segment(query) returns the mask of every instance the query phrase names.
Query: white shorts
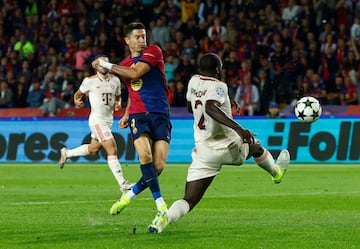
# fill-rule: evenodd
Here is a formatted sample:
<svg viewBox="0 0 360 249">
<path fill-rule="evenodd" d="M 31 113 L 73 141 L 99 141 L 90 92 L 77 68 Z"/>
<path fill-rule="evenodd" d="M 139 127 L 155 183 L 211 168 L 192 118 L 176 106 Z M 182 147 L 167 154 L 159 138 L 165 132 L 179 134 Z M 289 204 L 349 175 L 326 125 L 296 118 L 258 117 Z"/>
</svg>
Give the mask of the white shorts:
<svg viewBox="0 0 360 249">
<path fill-rule="evenodd" d="M 107 140 L 112 139 L 113 139 L 113 135 L 111 131 L 111 127 L 107 126 L 109 125 L 101 124 L 97 124 L 93 125 L 90 125 L 91 134 L 91 138 L 96 139 L 101 143 L 102 143 Z"/>
<path fill-rule="evenodd" d="M 245 161 L 249 152 L 249 144 L 243 144 L 239 138 L 239 140 L 231 144 L 225 149 L 215 150 L 217 149 L 211 149 L 203 145 L 199 145 L 193 149 L 192 156 L 192 162 L 188 170 L 187 181 L 193 181 L 217 175 L 220 171 L 223 165 L 234 165 L 241 166 Z"/>
</svg>

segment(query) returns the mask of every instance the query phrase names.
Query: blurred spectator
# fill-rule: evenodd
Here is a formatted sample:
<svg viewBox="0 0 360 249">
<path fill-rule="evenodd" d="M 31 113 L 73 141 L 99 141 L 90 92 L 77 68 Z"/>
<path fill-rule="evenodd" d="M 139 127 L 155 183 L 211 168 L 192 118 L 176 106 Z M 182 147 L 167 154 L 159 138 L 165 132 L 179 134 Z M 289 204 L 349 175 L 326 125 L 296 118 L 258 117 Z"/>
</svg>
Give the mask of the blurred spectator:
<svg viewBox="0 0 360 249">
<path fill-rule="evenodd" d="M 312 96 L 311 92 L 311 88 L 309 80 L 307 77 L 304 77 L 301 81 L 301 86 L 299 87 L 300 91 L 299 90 L 299 95 L 301 94 L 303 96 Z"/>
<path fill-rule="evenodd" d="M 145 20 L 146 19 L 148 18 L 146 17 L 152 13 L 146 13 L 146 10 L 144 10 L 144 7 L 140 0 L 122 0 L 119 8 L 115 9 L 115 13 L 120 11 L 119 15 L 123 19 L 125 23 L 129 23 L 134 21 L 135 20 L 142 19 L 143 16 Z"/>
<path fill-rule="evenodd" d="M 86 61 L 90 56 L 91 55 L 91 51 L 88 46 L 88 43 L 83 39 L 79 41 L 79 46 L 78 50 L 75 53 L 75 69 L 79 71 L 84 70 L 84 65 Z"/>
<path fill-rule="evenodd" d="M 315 23 L 317 30 L 318 34 L 319 33 L 323 30 L 323 25 L 326 24 L 333 25 L 334 23 L 334 14 L 335 0 L 319 0 L 314 4 L 315 18 Z"/>
<path fill-rule="evenodd" d="M 197 72 L 197 70 L 194 64 L 190 60 L 188 55 L 186 54 L 182 54 L 181 59 L 178 66 L 176 67 L 175 72 L 176 76 L 176 80 L 179 81 L 185 82 L 187 88 L 187 84 L 191 77 L 191 76 Z"/>
<path fill-rule="evenodd" d="M 336 16 L 335 21 L 336 19 L 336 26 L 338 30 L 341 25 L 345 25 L 343 26 L 348 27 L 350 26 L 350 20 L 352 9 L 352 3 L 346 0 L 338 0 L 335 7 Z"/>
<path fill-rule="evenodd" d="M 219 16 L 216 16 L 213 21 L 212 23 L 209 27 L 207 33 L 209 38 L 211 38 L 214 36 L 218 36 L 216 37 L 222 41 L 224 40 L 223 37 L 226 32 L 226 28 L 223 24 L 222 26 L 221 20 Z"/>
<path fill-rule="evenodd" d="M 20 38 L 20 40 L 15 43 L 14 50 L 18 52 L 19 53 L 19 57 L 20 59 L 27 58 L 30 53 L 34 54 L 35 52 L 35 47 L 33 43 L 29 40 L 28 40 L 26 35 L 25 33 L 21 33 Z"/>
<path fill-rule="evenodd" d="M 152 20 L 156 20 L 160 17 L 162 16 L 166 18 L 165 14 L 164 16 L 166 5 L 167 5 L 166 1 L 155 1 L 154 5 L 153 6 L 153 10 L 152 12 L 153 16 Z M 150 30 L 151 28 L 151 24 L 150 25 Z M 151 20 L 149 21 L 151 22 Z"/>
<path fill-rule="evenodd" d="M 335 37 L 336 33 L 333 27 L 330 23 L 325 23 L 324 25 L 324 29 L 322 30 L 318 36 L 318 40 L 321 44 L 322 43 L 326 42 L 326 37 L 329 35 L 333 35 L 331 36 Z"/>
<path fill-rule="evenodd" d="M 13 107 L 18 108 L 23 107 L 27 107 L 28 105 L 28 103 L 26 101 L 28 93 L 27 88 L 26 90 L 23 84 L 17 84 L 17 88 L 15 92 L 14 90 L 13 105 Z"/>
<path fill-rule="evenodd" d="M 240 115 L 254 116 L 256 112 L 260 111 L 260 100 L 258 88 L 253 84 L 251 82 L 251 77 L 248 75 L 244 75 L 243 80 L 239 87 L 237 89 L 234 99 L 240 106 Z"/>
<path fill-rule="evenodd" d="M 221 39 L 221 38 L 218 34 L 214 33 L 213 33 L 211 37 L 207 39 L 206 45 L 207 49 L 206 50 L 211 53 L 220 54 L 223 49 L 224 49 L 224 44 Z"/>
<path fill-rule="evenodd" d="M 15 80 L 15 75 L 13 70 L 8 70 L 6 73 L 6 74 L 5 78 L 8 84 L 8 87 L 14 92 L 16 88 L 17 82 L 16 78 Z"/>
<path fill-rule="evenodd" d="M 152 28 L 151 32 L 150 39 L 149 43 L 151 44 L 158 43 L 163 50 L 165 46 L 165 44 L 169 41 L 170 37 L 169 34 L 169 30 L 166 24 L 166 17 L 164 16 L 159 16 L 156 20 L 155 26 Z"/>
<path fill-rule="evenodd" d="M 173 55 L 169 55 L 165 56 L 165 70 L 166 78 L 169 83 L 170 80 L 174 80 L 176 79 L 175 70 L 178 65 L 178 64 Z"/>
<path fill-rule="evenodd" d="M 211 23 L 212 21 L 211 19 L 215 16 L 219 16 L 220 12 L 219 6 L 215 0 L 202 0 L 199 5 L 198 14 L 199 23 L 202 22 Z"/>
<path fill-rule="evenodd" d="M 350 34 L 351 34 L 351 38 L 355 40 L 360 40 L 360 17 L 358 16 L 356 16 L 354 20 L 354 22 L 351 27 Z"/>
<path fill-rule="evenodd" d="M 22 65 L 21 69 L 21 73 L 20 71 L 18 75 L 17 76 L 17 77 L 24 76 L 26 82 L 30 82 L 30 81 L 32 77 L 32 71 L 30 71 L 30 68 L 29 61 L 25 59 L 22 61 L 21 67 Z"/>
<path fill-rule="evenodd" d="M 344 105 L 355 105 L 359 104 L 358 99 L 358 92 L 357 85 L 354 84 L 349 76 L 346 76 L 344 79 L 345 92 L 343 102 Z"/>
<path fill-rule="evenodd" d="M 75 55 L 76 47 L 75 47 L 72 35 L 66 35 L 64 39 L 65 39 L 64 47 L 62 52 L 63 52 L 66 63 L 72 66 L 75 66 Z"/>
<path fill-rule="evenodd" d="M 190 18 L 185 22 L 183 22 L 177 30 L 178 31 L 182 33 L 184 38 L 199 37 L 202 35 L 198 33 L 200 32 L 199 31 L 194 18 Z"/>
<path fill-rule="evenodd" d="M 60 17 L 70 17 L 74 15 L 75 11 L 75 7 L 72 1 L 70 0 L 60 0 L 57 7 L 57 13 L 58 13 Z"/>
<path fill-rule="evenodd" d="M 264 116 L 267 118 L 273 118 L 271 119 L 278 118 L 283 118 L 287 117 L 281 112 L 280 113 L 279 107 L 277 102 L 273 101 L 271 101 L 268 107 L 268 113 Z"/>
<path fill-rule="evenodd" d="M 268 41 L 272 34 L 265 29 L 265 24 L 263 23 L 259 23 L 255 32 L 255 33 L 256 50 L 261 54 L 266 54 L 268 50 L 268 45 L 269 47 Z"/>
<path fill-rule="evenodd" d="M 16 91 L 17 87 L 17 85 L 23 85 L 25 90 L 27 90 L 28 91 L 31 86 L 31 78 L 29 81 L 25 75 L 19 75 L 16 79 L 14 83 L 12 83 L 11 87 L 14 93 Z"/>
<path fill-rule="evenodd" d="M 172 106 L 174 102 L 174 96 L 176 89 L 176 83 L 175 79 L 171 79 L 167 81 L 168 83 L 168 90 L 167 94 L 168 100 L 170 105 Z"/>
<path fill-rule="evenodd" d="M 285 102 L 289 103 L 294 96 L 294 93 L 297 88 L 297 81 L 305 74 L 306 62 L 305 58 L 300 54 L 300 50 L 296 47 L 291 50 L 289 60 L 285 65 L 285 71 L 283 81 L 284 85 L 282 87 L 284 88 L 285 92 Z"/>
<path fill-rule="evenodd" d="M 259 91 L 260 103 L 260 107 L 259 114 L 263 115 L 267 113 L 268 109 L 268 106 L 271 100 L 275 98 L 275 96 L 272 81 L 271 82 L 270 77 L 268 74 L 270 71 L 265 68 L 261 68 L 263 69 L 260 69 L 257 76 L 255 76 L 253 81 L 254 83 L 257 87 Z"/>
<path fill-rule="evenodd" d="M 326 53 L 325 52 L 329 46 L 330 47 L 331 47 L 333 51 L 335 51 L 337 47 L 337 45 L 335 41 L 334 40 L 333 34 L 331 33 L 327 33 L 325 37 L 325 39 L 322 43 L 320 48 L 320 52 L 322 53 Z"/>
<path fill-rule="evenodd" d="M 34 0 L 27 0 L 25 4 L 25 8 L 24 9 L 25 15 L 26 17 L 30 17 L 38 15 L 38 5 L 36 1 Z"/>
<path fill-rule="evenodd" d="M 61 74 L 57 77 L 53 78 L 56 80 L 56 88 L 61 91 L 63 91 L 67 88 L 69 83 L 74 85 L 76 80 L 72 72 L 72 69 L 68 67 L 67 67 L 61 70 Z"/>
<path fill-rule="evenodd" d="M 226 23 L 225 31 L 223 32 L 222 37 L 222 41 L 225 42 L 229 42 L 231 46 L 236 46 L 237 38 L 237 30 L 234 24 L 233 20 L 228 20 Z"/>
<path fill-rule="evenodd" d="M 285 23 L 286 24 L 293 20 L 297 21 L 300 14 L 300 6 L 296 4 L 296 1 L 294 0 L 288 0 L 288 2 L 287 7 L 284 8 L 282 12 L 282 19 Z"/>
<path fill-rule="evenodd" d="M 322 57 L 322 62 L 319 67 L 318 72 L 320 73 L 323 80 L 327 89 L 332 85 L 333 85 L 339 66 L 337 63 L 332 47 L 327 47 L 326 51 Z"/>
<path fill-rule="evenodd" d="M 235 95 L 237 87 L 238 87 L 238 75 L 237 75 L 240 68 L 240 63 L 237 57 L 237 53 L 236 50 L 232 50 L 229 55 L 228 57 L 223 59 L 224 64 L 223 64 L 225 76 L 225 81 L 228 85 L 230 98 L 233 99 Z"/>
<path fill-rule="evenodd" d="M 41 85 L 38 79 L 33 79 L 32 86 L 30 90 L 29 91 L 27 98 L 28 107 L 35 108 L 40 108 L 42 105 L 44 101 L 45 95 L 44 90 L 40 87 Z"/>
<path fill-rule="evenodd" d="M 344 66 L 345 61 L 345 57 L 348 52 L 348 50 L 346 46 L 345 42 L 343 38 L 338 38 L 335 50 L 337 64 L 338 63 L 342 69 Z"/>
<path fill-rule="evenodd" d="M 309 70 L 310 69 L 315 72 L 316 71 L 319 69 L 319 66 L 321 62 L 321 58 L 319 50 L 315 41 L 314 41 L 309 44 L 306 56 L 305 55 L 306 62 L 306 66 Z"/>
<path fill-rule="evenodd" d="M 197 16 L 198 10 L 198 0 L 180 0 L 181 12 L 181 20 L 183 23 L 188 21 L 189 18 L 193 18 L 194 21 L 196 16 Z"/>
<path fill-rule="evenodd" d="M 244 59 L 240 64 L 240 69 L 237 73 L 237 77 L 240 82 L 239 84 L 243 83 L 244 79 L 245 76 L 249 76 L 247 77 L 251 78 L 251 61 L 248 59 Z"/>
<path fill-rule="evenodd" d="M 349 40 L 350 34 L 349 30 L 348 32 L 348 27 L 343 24 L 340 24 L 340 26 L 336 32 L 336 35 L 337 37 L 342 39 L 346 41 Z"/>
<path fill-rule="evenodd" d="M 66 108 L 74 107 L 74 101 L 73 96 L 75 92 L 74 90 L 74 86 L 72 82 L 68 82 L 65 89 L 62 92 L 61 90 L 61 94 L 60 98 L 56 97 L 51 98 L 50 102 L 49 103 L 49 108 L 48 108 L 50 116 L 56 115 L 61 109 Z"/>
<path fill-rule="evenodd" d="M 171 26 L 177 24 L 178 22 L 181 18 L 181 10 L 179 6 L 175 4 L 175 1 L 173 0 L 167 0 L 167 4 L 164 11 L 168 21 L 168 25 Z"/>
<path fill-rule="evenodd" d="M 51 117 L 55 116 L 56 113 L 55 110 L 50 108 L 51 107 L 50 103 L 53 98 L 60 98 L 61 94 L 61 91 L 56 88 L 56 83 L 54 80 L 50 80 L 49 85 L 48 83 L 48 88 L 49 89 L 45 90 L 45 97 L 43 103 L 43 104 L 41 107 L 43 114 L 43 116 L 47 116 L 49 115 Z"/>
<path fill-rule="evenodd" d="M 173 99 L 172 106 L 181 107 L 185 107 L 186 105 L 186 90 L 187 90 L 184 85 L 184 84 L 181 80 L 177 80 L 176 82 L 175 89 L 173 96 L 174 96 Z"/>
<path fill-rule="evenodd" d="M 43 55 L 47 55 L 49 47 L 48 41 L 45 36 L 44 34 L 40 34 L 37 41 L 35 45 L 36 47 L 36 55 L 38 59 Z"/>
<path fill-rule="evenodd" d="M 326 104 L 327 102 L 327 93 L 326 89 L 324 85 L 320 80 L 320 78 L 318 74 L 316 73 L 315 72 L 309 80 L 310 82 L 310 95 L 318 99 L 321 105 L 322 104 Z"/>
<path fill-rule="evenodd" d="M 8 86 L 8 82 L 7 84 L 6 80 L 1 80 L 0 85 L 0 108 L 5 108 L 12 107 L 13 105 L 13 92 Z"/>
<path fill-rule="evenodd" d="M 108 34 L 111 32 L 113 25 L 112 21 L 107 17 L 105 12 L 103 11 L 102 10 L 99 14 L 99 17 L 94 20 L 91 24 L 90 31 L 91 29 L 91 32 L 94 36 L 99 34 L 101 32 L 105 32 L 103 33 Z"/>
<path fill-rule="evenodd" d="M 190 61 L 194 61 L 196 53 L 196 46 L 193 41 L 195 41 L 194 40 L 190 38 L 186 38 L 184 41 L 184 46 L 182 51 L 181 54 L 186 54 L 188 57 Z"/>
<path fill-rule="evenodd" d="M 237 55 L 239 60 L 241 61 L 245 59 L 248 59 L 252 57 L 253 46 L 252 41 L 252 37 L 248 34 L 245 32 L 243 32 L 239 34 L 239 36 L 237 46 Z"/>
<path fill-rule="evenodd" d="M 57 11 L 57 0 L 51 0 L 47 3 L 46 8 L 46 13 L 45 13 L 47 18 L 48 18 L 49 21 L 53 21 L 57 19 L 58 17 L 59 19 L 59 13 Z"/>
<path fill-rule="evenodd" d="M 332 105 L 343 105 L 344 103 L 344 96 L 346 92 L 346 89 L 344 84 L 344 80 L 342 76 L 341 75 L 337 75 L 335 79 L 335 84 L 332 85 L 328 87 L 327 92 L 327 104 Z"/>
</svg>

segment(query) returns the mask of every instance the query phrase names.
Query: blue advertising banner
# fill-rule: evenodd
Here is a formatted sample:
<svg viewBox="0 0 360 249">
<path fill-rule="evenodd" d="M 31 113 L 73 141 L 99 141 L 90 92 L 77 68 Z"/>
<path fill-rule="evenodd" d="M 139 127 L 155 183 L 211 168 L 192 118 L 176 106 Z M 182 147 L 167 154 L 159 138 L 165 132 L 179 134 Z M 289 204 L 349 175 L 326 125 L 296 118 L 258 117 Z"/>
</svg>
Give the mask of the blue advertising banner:
<svg viewBox="0 0 360 249">
<path fill-rule="evenodd" d="M 242 126 L 256 133 L 263 146 L 269 149 L 276 158 L 282 148 L 289 148 L 292 162 L 299 163 L 358 163 L 360 158 L 360 118 L 328 118 L 321 118 L 321 119 L 311 124 L 302 123 L 293 118 L 279 119 L 249 118 L 240 118 L 236 119 Z M 90 137 L 87 119 L 47 119 L 0 119 L 0 162 L 57 162 L 60 156 L 59 151 L 63 146 L 73 148 L 90 141 Z M 191 118 L 172 118 L 173 129 L 172 138 L 168 159 L 168 163 L 189 163 L 191 159 L 191 151 L 193 147 L 193 122 Z M 118 146 L 119 158 L 121 162 L 138 162 L 128 129 L 121 129 L 117 127 L 117 122 L 114 122 L 113 130 Z M 72 161 L 81 162 L 105 162 L 106 154 L 103 150 L 97 155 L 76 158 Z"/>
</svg>

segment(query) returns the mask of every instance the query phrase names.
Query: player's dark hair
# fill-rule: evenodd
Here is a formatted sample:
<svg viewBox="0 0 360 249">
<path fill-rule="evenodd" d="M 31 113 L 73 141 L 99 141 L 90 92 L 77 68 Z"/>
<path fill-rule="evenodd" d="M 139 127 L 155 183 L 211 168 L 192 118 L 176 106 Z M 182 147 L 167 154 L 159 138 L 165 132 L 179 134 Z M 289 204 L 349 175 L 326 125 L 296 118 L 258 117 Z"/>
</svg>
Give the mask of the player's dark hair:
<svg viewBox="0 0 360 249">
<path fill-rule="evenodd" d="M 104 54 L 97 54 L 95 57 L 95 59 L 97 59 L 101 57 L 104 57 L 108 58 L 110 57 Z"/>
<path fill-rule="evenodd" d="M 202 56 L 199 62 L 200 72 L 202 74 L 206 76 L 217 77 L 217 79 L 220 75 L 222 67 L 222 63 L 220 59 L 216 54 L 212 53 L 207 53 Z"/>
<path fill-rule="evenodd" d="M 146 29 L 144 24 L 140 22 L 133 22 L 129 24 L 124 28 L 124 34 L 125 36 L 129 36 L 132 32 L 133 30 L 138 29 Z"/>
</svg>

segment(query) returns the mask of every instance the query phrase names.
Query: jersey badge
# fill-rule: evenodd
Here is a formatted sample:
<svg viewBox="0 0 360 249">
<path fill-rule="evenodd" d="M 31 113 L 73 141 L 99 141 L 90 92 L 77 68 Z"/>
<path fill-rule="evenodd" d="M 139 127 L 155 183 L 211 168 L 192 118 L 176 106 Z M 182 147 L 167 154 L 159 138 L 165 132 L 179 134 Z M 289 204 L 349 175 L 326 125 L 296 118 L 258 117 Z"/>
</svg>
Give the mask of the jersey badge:
<svg viewBox="0 0 360 249">
<path fill-rule="evenodd" d="M 223 97 L 224 95 L 224 89 L 219 87 L 219 88 L 216 89 L 216 93 L 219 97 Z"/>
<path fill-rule="evenodd" d="M 143 82 L 142 79 L 137 79 L 135 80 L 131 80 L 130 84 L 132 89 L 135 91 L 139 91 L 142 87 L 143 86 Z"/>
</svg>

